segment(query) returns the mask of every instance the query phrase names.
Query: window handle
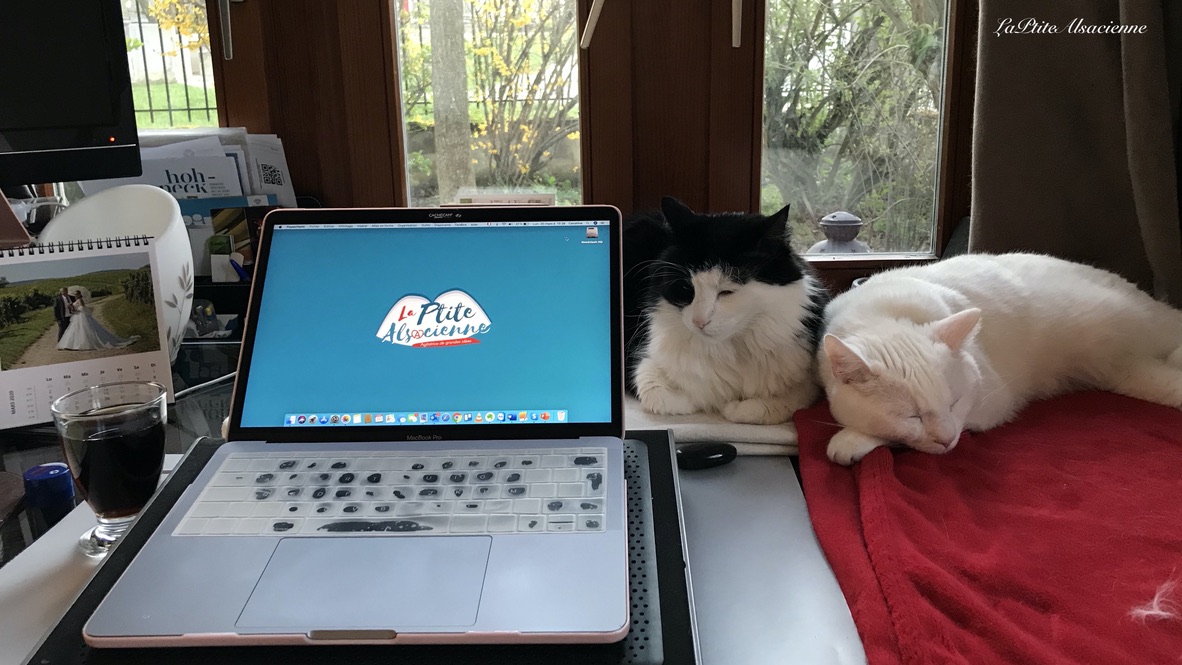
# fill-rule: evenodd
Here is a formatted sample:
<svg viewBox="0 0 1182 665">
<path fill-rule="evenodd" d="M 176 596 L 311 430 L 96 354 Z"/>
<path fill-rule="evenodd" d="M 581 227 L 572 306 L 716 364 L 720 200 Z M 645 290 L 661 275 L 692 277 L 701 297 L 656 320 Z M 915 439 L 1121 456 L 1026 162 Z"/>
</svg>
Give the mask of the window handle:
<svg viewBox="0 0 1182 665">
<path fill-rule="evenodd" d="M 605 0 L 593 0 L 590 8 L 587 21 L 580 42 L 580 48 L 585 49 L 589 48 L 593 36 L 602 11 Z"/>
<path fill-rule="evenodd" d="M 223 55 L 224 60 L 233 60 L 233 47 L 230 11 L 231 2 L 243 2 L 246 0 L 218 0 L 220 27 Z"/>
<path fill-rule="evenodd" d="M 741 47 L 742 39 L 741 29 L 742 25 L 742 0 L 731 0 L 732 27 L 732 48 L 737 48 Z"/>
</svg>

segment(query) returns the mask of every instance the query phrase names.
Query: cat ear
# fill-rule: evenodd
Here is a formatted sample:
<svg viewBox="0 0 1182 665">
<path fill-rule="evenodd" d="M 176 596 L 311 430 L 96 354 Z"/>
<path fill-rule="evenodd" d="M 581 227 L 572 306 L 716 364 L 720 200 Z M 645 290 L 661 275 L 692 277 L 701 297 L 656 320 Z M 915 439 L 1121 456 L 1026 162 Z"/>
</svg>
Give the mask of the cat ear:
<svg viewBox="0 0 1182 665">
<path fill-rule="evenodd" d="M 826 334 L 823 340 L 824 347 L 830 363 L 833 374 L 838 380 L 845 384 L 858 383 L 865 383 L 874 377 L 875 373 L 864 358 L 855 350 L 833 334 Z"/>
<path fill-rule="evenodd" d="M 764 223 L 764 236 L 784 243 L 788 243 L 788 220 L 790 205 L 785 205 L 782 209 L 772 215 L 767 217 Z"/>
<path fill-rule="evenodd" d="M 970 308 L 947 317 L 932 324 L 932 330 L 935 339 L 944 344 L 954 351 L 958 351 L 966 340 L 972 337 L 978 329 L 981 316 L 981 310 L 977 308 Z"/>
<path fill-rule="evenodd" d="M 690 208 L 677 199 L 671 196 L 664 196 L 661 202 L 661 209 L 664 216 L 671 226 L 675 228 L 685 221 L 693 218 L 695 214 Z"/>
</svg>

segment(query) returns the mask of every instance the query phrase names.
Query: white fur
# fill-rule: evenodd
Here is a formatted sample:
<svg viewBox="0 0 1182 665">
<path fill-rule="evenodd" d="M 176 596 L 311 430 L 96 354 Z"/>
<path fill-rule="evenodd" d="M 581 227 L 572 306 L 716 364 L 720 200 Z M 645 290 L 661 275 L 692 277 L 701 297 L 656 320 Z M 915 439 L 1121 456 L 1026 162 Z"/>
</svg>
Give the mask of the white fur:
<svg viewBox="0 0 1182 665">
<path fill-rule="evenodd" d="M 1145 604 L 1131 608 L 1129 614 L 1133 618 L 1144 622 L 1150 619 L 1158 620 L 1175 619 L 1179 618 L 1182 614 L 1173 596 L 1178 583 L 1175 579 L 1170 579 L 1160 585 L 1152 599 Z"/>
<path fill-rule="evenodd" d="M 681 310 L 662 299 L 650 313 L 649 339 L 644 358 L 638 363 L 635 380 L 639 399 L 646 409 L 657 414 L 677 415 L 702 411 L 719 412 L 730 421 L 771 425 L 787 421 L 796 410 L 812 404 L 819 394 L 813 370 L 813 355 L 803 321 L 811 293 L 820 288 L 810 276 L 784 287 L 757 282 L 738 284 L 728 280 L 720 270 L 714 269 L 693 274 L 694 300 Z"/>
<path fill-rule="evenodd" d="M 818 352 L 818 370 L 834 416 L 846 429 L 831 439 L 827 454 L 836 462 L 849 465 L 880 445 L 902 444 L 933 454 L 953 449 L 962 430 L 983 431 L 1011 420 L 1029 401 L 1075 390 L 1100 389 L 1182 409 L 1182 313 L 1152 298 L 1118 276 L 1096 268 L 1035 254 L 964 255 L 926 266 L 886 271 L 833 300 L 826 309 L 827 333 Z"/>
</svg>

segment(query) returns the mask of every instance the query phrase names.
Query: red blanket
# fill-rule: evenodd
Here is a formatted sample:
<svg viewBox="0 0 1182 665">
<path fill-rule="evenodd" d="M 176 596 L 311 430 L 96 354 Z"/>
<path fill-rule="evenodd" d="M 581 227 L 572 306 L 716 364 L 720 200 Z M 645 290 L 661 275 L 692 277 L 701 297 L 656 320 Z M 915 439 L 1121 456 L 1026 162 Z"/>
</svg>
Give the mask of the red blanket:
<svg viewBox="0 0 1182 665">
<path fill-rule="evenodd" d="M 1174 610 L 1182 610 L 1182 411 L 1105 393 L 1084 393 L 1033 404 L 1015 422 L 982 434 L 964 434 L 955 450 L 941 457 L 903 449 L 878 449 L 850 469 L 828 462 L 824 448 L 836 428 L 825 404 L 796 413 L 803 487 L 814 529 L 847 599 L 870 663 L 1141 664 L 1182 662 L 1182 619 L 1135 618 L 1129 610 L 1150 603 L 1163 583 L 1180 580 L 1171 598 Z"/>
</svg>

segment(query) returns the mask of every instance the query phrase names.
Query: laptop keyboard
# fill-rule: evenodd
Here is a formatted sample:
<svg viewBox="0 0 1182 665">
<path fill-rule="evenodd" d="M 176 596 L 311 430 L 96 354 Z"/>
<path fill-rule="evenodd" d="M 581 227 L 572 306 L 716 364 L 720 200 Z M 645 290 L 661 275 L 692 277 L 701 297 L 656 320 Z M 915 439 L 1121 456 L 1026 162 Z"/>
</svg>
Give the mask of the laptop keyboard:
<svg viewBox="0 0 1182 665">
<path fill-rule="evenodd" d="M 313 454 L 268 453 L 229 455 L 175 530 L 173 535 L 293 535 L 310 536 L 373 533 L 426 535 L 601 531 L 605 530 L 606 448 L 583 448 L 541 452 L 534 450 L 400 452 Z"/>
</svg>

